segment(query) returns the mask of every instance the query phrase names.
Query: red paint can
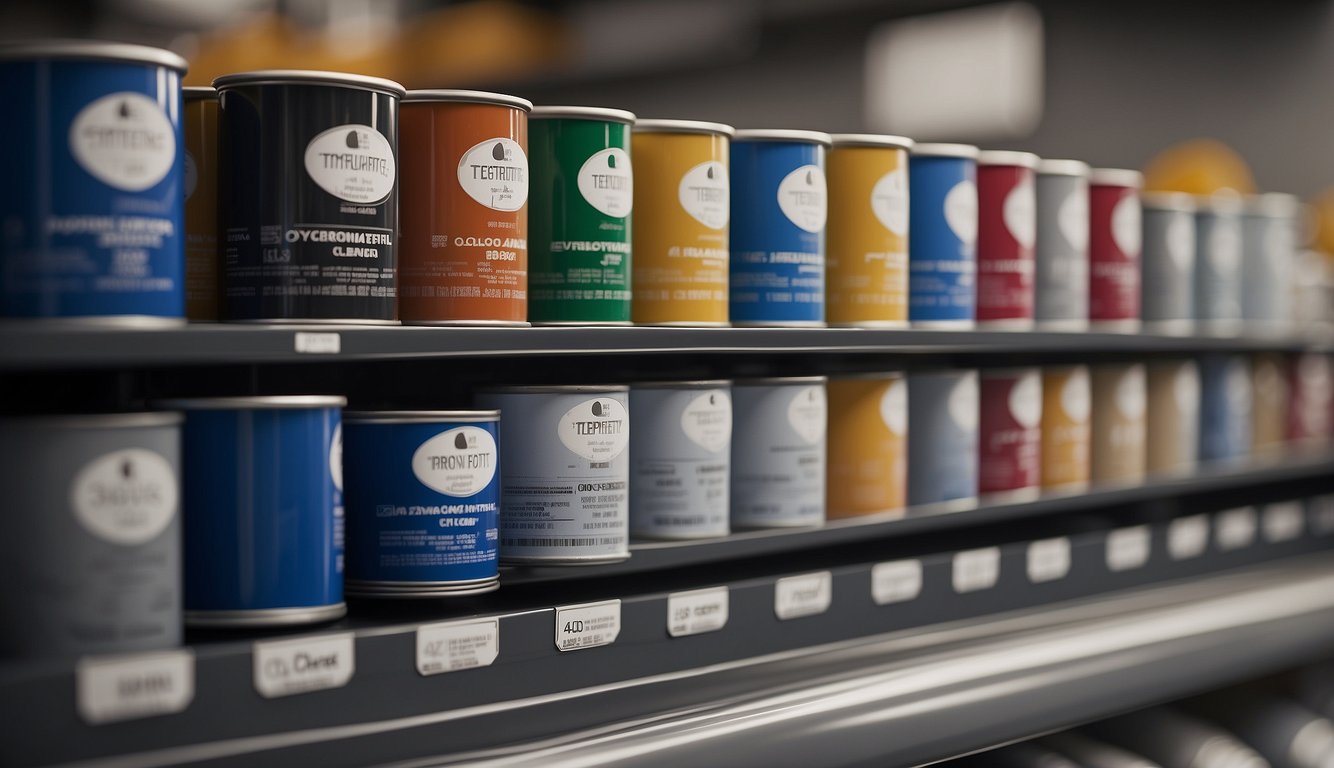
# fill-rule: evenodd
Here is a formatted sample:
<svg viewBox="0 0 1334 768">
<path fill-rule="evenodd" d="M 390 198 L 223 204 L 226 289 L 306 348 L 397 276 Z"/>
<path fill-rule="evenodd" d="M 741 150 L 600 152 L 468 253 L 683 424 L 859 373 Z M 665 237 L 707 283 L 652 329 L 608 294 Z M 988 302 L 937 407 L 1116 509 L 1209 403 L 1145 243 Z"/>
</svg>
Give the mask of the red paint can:
<svg viewBox="0 0 1334 768">
<path fill-rule="evenodd" d="M 1035 292 L 1036 190 L 1036 169 L 1039 158 L 1031 153 L 1008 151 L 982 151 L 978 157 L 977 182 L 978 186 L 979 224 L 977 243 L 977 263 L 978 277 L 976 319 L 979 327 L 995 329 L 1024 330 L 1033 327 Z"/>
<path fill-rule="evenodd" d="M 1040 368 L 983 370 L 980 377 L 979 464 L 979 493 L 986 496 L 1031 497 L 1038 494 L 1040 481 L 1041 455 L 1042 382 Z"/>
<path fill-rule="evenodd" d="M 1090 239 L 1089 243 L 1090 317 L 1090 330 L 1129 332 L 1139 331 L 1140 323 L 1141 245 L 1142 241 L 1140 191 L 1143 176 L 1136 171 L 1120 169 L 1094 169 L 1090 175 Z"/>
<path fill-rule="evenodd" d="M 1322 446 L 1330 439 L 1334 407 L 1334 366 L 1329 356 L 1321 353 L 1308 352 L 1293 356 L 1288 369 L 1288 387 L 1287 440 L 1299 446 Z"/>
</svg>

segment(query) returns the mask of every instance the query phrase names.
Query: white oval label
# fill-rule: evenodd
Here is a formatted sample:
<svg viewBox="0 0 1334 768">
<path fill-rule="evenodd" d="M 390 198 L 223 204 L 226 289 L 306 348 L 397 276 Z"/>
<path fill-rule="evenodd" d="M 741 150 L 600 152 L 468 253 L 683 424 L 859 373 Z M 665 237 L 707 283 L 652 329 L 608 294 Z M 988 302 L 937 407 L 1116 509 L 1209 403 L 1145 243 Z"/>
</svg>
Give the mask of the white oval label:
<svg viewBox="0 0 1334 768">
<path fill-rule="evenodd" d="M 1072 249 L 1082 253 L 1087 249 L 1089 237 L 1089 210 L 1087 189 L 1081 188 L 1067 195 L 1058 208 L 1057 221 L 1060 232 Z"/>
<path fill-rule="evenodd" d="M 801 388 L 790 400 L 787 409 L 787 419 L 792 428 L 802 440 L 810 444 L 816 444 L 824 437 L 827 419 L 825 391 L 822 384 Z"/>
<path fill-rule="evenodd" d="M 777 192 L 777 200 L 780 210 L 795 225 L 806 232 L 819 233 L 825 228 L 827 217 L 827 183 L 823 172 L 817 165 L 803 165 L 788 173 L 780 182 Z"/>
<path fill-rule="evenodd" d="M 1233 417 L 1242 416 L 1250 412 L 1252 404 L 1251 380 L 1246 366 L 1243 361 L 1234 359 L 1228 363 L 1225 386 L 1229 412 Z"/>
<path fill-rule="evenodd" d="M 905 382 L 901 379 L 896 379 L 890 382 L 880 400 L 880 415 L 886 427 L 895 435 L 902 436 L 907 434 L 907 420 L 908 416 L 907 397 L 907 388 Z"/>
<path fill-rule="evenodd" d="M 730 218 L 730 186 L 727 166 L 717 161 L 707 161 L 691 168 L 682 176 L 678 190 L 678 196 L 681 206 L 690 216 L 709 228 L 719 230 L 726 228 Z"/>
<path fill-rule="evenodd" d="M 187 152 L 184 153 L 184 176 L 185 198 L 188 201 L 192 196 L 197 187 L 198 179 L 198 172 L 197 165 L 191 153 Z"/>
<path fill-rule="evenodd" d="M 1040 373 L 1033 371 L 1022 376 L 1010 389 L 1008 400 L 1009 409 L 1014 420 L 1022 427 L 1026 429 L 1032 429 L 1038 427 L 1041 421 L 1042 403 L 1042 394 Z"/>
<path fill-rule="evenodd" d="M 1165 237 L 1165 246 L 1171 263 L 1177 272 L 1184 273 L 1191 265 L 1195 244 L 1195 232 L 1192 217 L 1188 214 L 1173 214 L 1166 228 Z"/>
<path fill-rule="evenodd" d="M 608 216 L 622 218 L 630 214 L 633 206 L 633 178 L 630 156 L 622 149 L 613 147 L 594 153 L 582 164 L 577 177 L 577 186 L 582 196 L 588 204 L 601 213 Z"/>
<path fill-rule="evenodd" d="M 1034 246 L 1036 235 L 1036 190 L 1032 178 L 1026 176 L 1007 195 L 1002 208 L 1002 217 L 1009 232 L 1022 249 L 1030 249 Z"/>
<path fill-rule="evenodd" d="M 963 180 L 954 186 L 945 196 L 943 209 L 946 222 L 957 238 L 965 245 L 971 246 L 976 241 L 978 226 L 978 202 L 976 184 L 970 180 Z"/>
<path fill-rule="evenodd" d="M 909 217 L 908 179 L 904 167 L 899 167 L 881 176 L 873 187 L 870 200 L 872 211 L 879 222 L 891 232 L 899 236 L 907 236 Z"/>
<path fill-rule="evenodd" d="M 343 491 L 343 449 L 341 423 L 336 426 L 330 443 L 329 460 L 330 475 L 335 486 L 339 491 Z"/>
<path fill-rule="evenodd" d="M 1131 194 L 1123 197 L 1115 206 L 1111 215 L 1111 228 L 1113 240 L 1122 254 L 1128 258 L 1139 258 L 1141 251 L 1142 242 L 1141 219 L 1141 207 L 1138 197 Z"/>
<path fill-rule="evenodd" d="M 103 183 L 120 190 L 135 192 L 147 190 L 161 182 L 175 166 L 177 147 L 176 130 L 162 108 L 152 99 L 141 93 L 119 92 L 105 95 L 82 108 L 71 123 L 68 139 L 72 154 L 84 170 Z"/>
<path fill-rule="evenodd" d="M 412 459 L 412 472 L 423 485 L 447 496 L 464 498 L 475 495 L 487 487 L 495 476 L 497 465 L 497 448 L 495 439 L 487 430 L 472 426 L 464 426 L 448 430 L 423 442 L 414 453 Z"/>
<path fill-rule="evenodd" d="M 482 141 L 465 152 L 459 160 L 457 175 L 460 186 L 473 200 L 490 209 L 509 212 L 517 211 L 525 205 L 529 192 L 529 164 L 523 148 L 510 138 L 497 137 Z"/>
<path fill-rule="evenodd" d="M 130 448 L 107 453 L 85 464 L 75 476 L 70 491 L 70 502 L 76 518 L 88 532 L 110 543 L 127 546 L 141 545 L 152 540 L 164 531 L 176 515 L 179 495 L 177 477 L 170 462 L 158 453 L 146 449 Z"/>
<path fill-rule="evenodd" d="M 1199 376 L 1196 363 L 1187 361 L 1178 369 L 1174 384 L 1174 393 L 1178 409 L 1183 412 L 1192 413 L 1196 411 L 1198 406 L 1200 390 Z"/>
<path fill-rule="evenodd" d="M 1215 221 L 1210 234 L 1209 257 L 1212 268 L 1221 275 L 1230 276 L 1236 273 L 1241 263 L 1241 235 L 1239 222 L 1231 219 L 1220 219 Z"/>
<path fill-rule="evenodd" d="M 972 432 L 977 430 L 979 417 L 978 391 L 978 381 L 976 373 L 970 373 L 957 381 L 950 394 L 947 407 L 952 420 L 960 429 L 966 432 Z"/>
<path fill-rule="evenodd" d="M 710 390 L 699 395 L 689 402 L 681 415 L 681 428 L 689 440 L 710 452 L 719 453 L 727 449 L 730 444 L 732 429 L 732 408 L 729 394 L 723 390 Z"/>
<path fill-rule="evenodd" d="M 1145 372 L 1142 366 L 1136 365 L 1126 370 L 1120 378 L 1116 386 L 1115 396 L 1118 409 L 1125 419 L 1138 420 L 1143 417 L 1146 406 Z"/>
<path fill-rule="evenodd" d="M 1066 380 L 1061 391 L 1061 402 L 1063 410 L 1071 421 L 1077 424 L 1087 423 L 1091 413 L 1091 402 L 1089 376 L 1086 368 L 1081 367 L 1073 371 Z"/>
<path fill-rule="evenodd" d="M 304 161 L 307 173 L 316 184 L 330 194 L 344 201 L 362 204 L 377 204 L 388 198 L 394 188 L 396 177 L 396 164 L 392 148 L 388 140 L 374 128 L 359 124 L 345 124 L 328 129 L 315 136 L 306 147 Z"/>
<path fill-rule="evenodd" d="M 612 461 L 622 454 L 628 444 L 629 434 L 629 421 L 625 406 L 621 401 L 611 397 L 597 397 L 582 402 L 566 411 L 560 418 L 557 429 L 560 441 L 570 451 L 591 462 L 604 463 Z"/>
</svg>

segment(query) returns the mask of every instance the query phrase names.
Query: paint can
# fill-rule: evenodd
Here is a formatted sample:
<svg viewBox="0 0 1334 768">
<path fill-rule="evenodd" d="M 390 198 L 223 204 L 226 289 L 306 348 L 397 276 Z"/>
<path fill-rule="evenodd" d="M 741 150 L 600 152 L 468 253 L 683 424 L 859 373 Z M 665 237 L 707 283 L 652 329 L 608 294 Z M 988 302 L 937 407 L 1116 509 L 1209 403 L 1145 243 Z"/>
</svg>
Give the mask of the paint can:
<svg viewBox="0 0 1334 768">
<path fill-rule="evenodd" d="M 556 386 L 509 388 L 478 394 L 479 407 L 500 410 L 501 491 L 500 550 L 502 562 L 521 564 L 595 564 L 628 559 L 628 505 L 630 424 L 627 386 Z"/>
<path fill-rule="evenodd" d="M 1287 423 L 1287 436 L 1289 441 L 1300 447 L 1326 447 L 1334 427 L 1334 367 L 1329 356 L 1314 351 L 1295 355 L 1288 366 L 1288 377 L 1290 396 Z"/>
<path fill-rule="evenodd" d="M 500 468 L 497 442 L 499 411 L 382 411 L 344 413 L 343 459 L 345 479 L 346 563 L 346 594 L 361 597 L 439 597 L 485 593 L 498 589 L 498 522 L 500 507 Z"/>
<path fill-rule="evenodd" d="M 213 80 L 219 94 L 219 136 L 220 318 L 230 322 L 396 323 L 396 247 L 399 225 L 398 109 L 403 87 L 391 81 L 351 74 L 288 70 L 230 74 Z"/>
<path fill-rule="evenodd" d="M 1201 462 L 1231 462 L 1249 459 L 1252 442 L 1253 394 L 1249 360 L 1243 355 L 1210 354 L 1200 357 L 1200 425 L 1199 458 Z"/>
<path fill-rule="evenodd" d="M 908 427 L 912 437 L 908 445 L 908 501 L 910 506 L 951 502 L 963 507 L 975 500 L 978 494 L 979 430 L 979 376 L 976 370 L 932 372 L 908 375 L 908 397 L 910 404 Z"/>
<path fill-rule="evenodd" d="M 188 626 L 221 628 L 299 625 L 336 619 L 344 615 L 343 588 L 344 525 L 341 408 L 347 400 L 334 396 L 246 396 L 166 401 L 165 406 L 186 411 L 183 434 L 184 584 L 185 621 Z"/>
<path fill-rule="evenodd" d="M 6 147 L 6 183 L 0 193 L 0 217 L 6 224 L 0 243 L 0 318 L 95 321 L 99 324 L 146 326 L 178 324 L 184 319 L 182 142 L 180 80 L 187 62 L 172 52 L 140 46 L 86 41 L 35 41 L 0 45 L 0 97 L 12 113 L 0 125 L 0 146 Z"/>
<path fill-rule="evenodd" d="M 731 195 L 730 268 L 730 317 L 733 325 L 758 326 L 824 326 L 825 256 L 825 231 L 828 215 L 828 191 L 825 173 L 825 156 L 832 140 L 827 133 L 793 130 L 737 130 L 730 148 Z"/>
<path fill-rule="evenodd" d="M 828 383 L 828 440 L 827 515 L 830 520 L 889 513 L 903 515 L 907 501 L 908 386 L 903 374 L 885 373 L 831 379 Z"/>
<path fill-rule="evenodd" d="M 1242 327 L 1243 266 L 1242 205 L 1239 199 L 1234 197 L 1215 196 L 1200 199 L 1196 214 L 1196 252 L 1194 289 L 1196 326 L 1206 332 L 1222 334 L 1236 334 Z"/>
<path fill-rule="evenodd" d="M 634 205 L 636 212 L 632 241 L 632 321 L 638 325 L 726 326 L 729 321 L 729 228 L 731 197 L 729 178 L 729 141 L 735 129 L 723 124 L 685 120 L 637 120 L 633 130 L 631 158 L 635 174 Z"/>
<path fill-rule="evenodd" d="M 976 318 L 979 327 L 997 330 L 1028 330 L 1034 326 L 1035 284 L 1035 253 L 1037 230 L 1036 169 L 1040 158 L 1030 153 L 992 150 L 979 152 L 977 176 L 978 198 L 977 273 L 977 299 Z"/>
<path fill-rule="evenodd" d="M 1092 399 L 1091 432 L 1091 481 L 1095 484 L 1125 484 L 1142 482 L 1146 471 L 1146 370 L 1144 364 L 1110 364 L 1093 366 L 1090 370 Z"/>
<path fill-rule="evenodd" d="M 1118 332 L 1137 332 L 1140 327 L 1141 263 L 1142 241 L 1142 213 L 1139 196 L 1143 183 L 1143 175 L 1133 170 L 1100 168 L 1090 171 L 1089 310 L 1090 328 L 1095 331 Z"/>
<path fill-rule="evenodd" d="M 903 137 L 865 134 L 836 134 L 828 155 L 829 214 L 826 237 L 826 319 L 829 325 L 886 328 L 906 327 L 908 323 L 908 218 L 909 214 L 908 153 L 914 142 Z"/>
<path fill-rule="evenodd" d="M 631 434 L 629 515 L 631 536 L 651 539 L 680 540 L 726 536 L 730 531 L 729 516 L 732 426 L 732 405 L 729 381 L 699 381 L 634 384 L 629 391 L 630 417 L 635 427 Z"/>
<path fill-rule="evenodd" d="M 1200 378 L 1197 364 L 1192 360 L 1167 360 L 1149 363 L 1147 369 L 1146 471 L 1150 475 L 1186 474 L 1195 470 L 1197 463 L 1199 436 L 1200 401 Z"/>
<path fill-rule="evenodd" d="M 402 113 L 402 145 L 405 156 L 413 159 L 402 169 L 402 261 L 400 275 L 400 313 L 404 323 L 418 325 L 527 325 L 530 173 L 527 114 L 533 105 L 527 100 L 502 94 L 461 90 L 413 90 L 404 97 Z"/>
<path fill-rule="evenodd" d="M 1196 259 L 1195 202 L 1191 196 L 1181 193 L 1150 192 L 1141 194 L 1142 216 L 1142 262 L 1141 309 L 1143 328 L 1155 333 L 1186 334 L 1193 330 L 1195 313 L 1195 282 Z"/>
<path fill-rule="evenodd" d="M 980 373 L 979 429 L 979 494 L 993 501 L 1015 501 L 1036 498 L 1040 490 L 1041 474 L 1042 413 L 1043 409 L 1042 373 L 1039 368 L 986 369 Z"/>
<path fill-rule="evenodd" d="M 218 154 L 218 99 L 216 90 L 211 87 L 185 87 L 183 91 L 184 133 L 185 152 L 183 169 L 185 240 L 184 284 L 186 317 L 193 322 L 216 322 L 218 318 L 218 220 L 217 216 Z"/>
<path fill-rule="evenodd" d="M 1281 455 L 1286 443 L 1286 425 L 1289 400 L 1284 358 L 1276 353 L 1263 353 L 1252 357 L 1252 452 L 1259 456 L 1274 458 Z"/>
<path fill-rule="evenodd" d="M 734 430 L 733 435 L 731 493 L 731 521 L 734 529 L 818 526 L 826 520 L 825 493 L 827 446 L 827 419 L 826 378 L 817 376 L 739 380 L 733 384 Z"/>
<path fill-rule="evenodd" d="M 1035 295 L 1034 314 L 1037 326 L 1045 330 L 1078 331 L 1087 329 L 1089 313 L 1089 199 L 1088 164 L 1075 160 L 1043 160 L 1038 163 L 1036 184 L 1037 220 L 1035 255 Z"/>
<path fill-rule="evenodd" d="M 1043 404 L 1041 420 L 1042 437 L 1040 450 L 1041 468 L 1040 475 L 1042 487 L 1047 489 L 1080 490 L 1088 486 L 1090 475 L 1090 431 L 1091 399 L 1089 371 L 1087 365 L 1050 367 L 1043 370 L 1042 390 Z"/>
<path fill-rule="evenodd" d="M 1267 193 L 1252 199 L 1246 208 L 1243 220 L 1243 276 L 1242 311 L 1247 331 L 1274 334 L 1288 333 L 1292 328 L 1293 283 L 1302 213 L 1300 200 L 1291 194 Z"/>
<path fill-rule="evenodd" d="M 533 324 L 628 325 L 631 319 L 631 229 L 634 188 L 630 144 L 634 113 L 613 109 L 562 106 L 534 108 L 529 116 L 529 142 L 533 178 L 529 212 L 530 245 L 528 319 Z"/>
<path fill-rule="evenodd" d="M 976 246 L 978 231 L 977 148 L 968 144 L 918 144 L 914 145 L 909 164 L 911 246 L 909 254 L 909 319 L 915 328 L 969 329 L 975 326 L 976 288 Z"/>
<path fill-rule="evenodd" d="M 0 420 L 0 477 L 10 509 L 0 528 L 0 657 L 63 657 L 148 650 L 177 646 L 181 640 L 181 530 L 179 521 L 180 415 L 175 413 L 116 414 L 6 417 Z"/>
</svg>

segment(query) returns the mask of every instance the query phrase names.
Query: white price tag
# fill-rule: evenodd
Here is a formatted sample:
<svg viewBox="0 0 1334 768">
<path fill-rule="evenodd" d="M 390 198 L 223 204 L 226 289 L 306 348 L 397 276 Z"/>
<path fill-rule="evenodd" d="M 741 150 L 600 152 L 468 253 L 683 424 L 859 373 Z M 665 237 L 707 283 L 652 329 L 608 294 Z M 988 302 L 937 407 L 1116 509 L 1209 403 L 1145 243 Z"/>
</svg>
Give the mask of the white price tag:
<svg viewBox="0 0 1334 768">
<path fill-rule="evenodd" d="M 1323 495 L 1325 496 L 1313 497 L 1308 500 L 1310 519 L 1310 526 L 1313 533 L 1319 536 L 1326 536 L 1334 534 L 1334 495 Z"/>
<path fill-rule="evenodd" d="M 352 632 L 284 640 L 256 642 L 253 647 L 253 683 L 257 692 L 266 699 L 341 687 L 349 682 L 355 670 L 355 640 Z"/>
<path fill-rule="evenodd" d="M 1219 549 L 1225 552 L 1247 547 L 1254 542 L 1257 531 L 1257 515 L 1254 507 L 1240 507 L 1216 513 L 1216 539 Z"/>
<path fill-rule="evenodd" d="M 1151 531 L 1147 524 L 1116 529 L 1107 533 L 1105 557 L 1108 569 L 1114 572 L 1128 571 L 1145 566 L 1149 560 L 1151 549 Z"/>
<path fill-rule="evenodd" d="M 668 634 L 673 637 L 678 637 L 706 633 L 721 630 L 727 623 L 729 615 L 729 591 L 727 587 L 716 587 L 670 594 L 667 605 L 667 624 Z"/>
<path fill-rule="evenodd" d="M 1029 544 L 1027 551 L 1026 568 L 1029 581 L 1034 584 L 1060 580 L 1067 576 L 1071 567 L 1071 543 L 1066 536 L 1034 541 Z"/>
<path fill-rule="evenodd" d="M 339 333 L 327 332 L 295 332 L 294 337 L 294 352 L 305 354 L 339 354 L 341 350 L 341 337 Z"/>
<path fill-rule="evenodd" d="M 1300 538 L 1304 529 L 1304 509 L 1301 501 L 1294 500 L 1268 504 L 1263 509 L 1261 523 L 1263 538 L 1270 543 L 1278 543 Z"/>
<path fill-rule="evenodd" d="M 878 563 L 873 566 L 871 573 L 871 587 L 873 600 L 878 606 L 914 600 L 920 594 L 923 582 L 923 569 L 920 561 L 913 559 Z"/>
<path fill-rule="evenodd" d="M 425 625 L 416 631 L 416 667 L 419 675 L 426 676 L 472 668 L 489 666 L 497 658 L 499 650 L 499 618 L 481 620 L 449 622 Z"/>
<path fill-rule="evenodd" d="M 952 581 L 955 592 L 961 594 L 993 588 L 999 579 L 1001 554 L 998 546 L 957 552 L 952 558 Z"/>
<path fill-rule="evenodd" d="M 555 645 L 561 652 L 608 645 L 614 642 L 619 634 L 621 622 L 621 601 L 617 599 L 601 602 L 555 608 Z"/>
<path fill-rule="evenodd" d="M 782 578 L 776 582 L 774 610 L 778 619 L 785 620 L 821 614 L 828 610 L 832 602 L 832 574 L 827 571 L 818 572 Z"/>
<path fill-rule="evenodd" d="M 1207 513 L 1174 518 L 1169 525 L 1167 533 L 1167 544 L 1170 557 L 1175 561 L 1194 558 L 1203 555 L 1207 548 L 1210 530 L 1209 525 L 1210 521 Z"/>
<path fill-rule="evenodd" d="M 90 724 L 99 724 L 180 712 L 188 707 L 194 697 L 194 656 L 190 650 L 175 650 L 126 656 L 81 658 L 76 666 L 76 698 L 79 715 Z"/>
</svg>

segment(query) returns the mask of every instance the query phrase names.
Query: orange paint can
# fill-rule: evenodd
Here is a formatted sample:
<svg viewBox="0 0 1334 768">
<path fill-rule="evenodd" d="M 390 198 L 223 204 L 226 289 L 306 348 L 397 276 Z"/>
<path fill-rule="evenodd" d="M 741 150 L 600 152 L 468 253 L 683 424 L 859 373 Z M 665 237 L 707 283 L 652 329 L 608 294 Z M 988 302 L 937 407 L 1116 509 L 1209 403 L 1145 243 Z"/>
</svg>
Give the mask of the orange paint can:
<svg viewBox="0 0 1334 768">
<path fill-rule="evenodd" d="M 1041 486 L 1048 489 L 1079 490 L 1088 486 L 1090 475 L 1090 427 L 1091 405 L 1090 380 L 1088 366 L 1054 366 L 1043 370 L 1042 390 L 1043 402 L 1041 422 Z"/>
<path fill-rule="evenodd" d="M 831 379 L 828 384 L 827 479 L 827 519 L 835 519 L 894 512 L 901 514 L 906 507 L 908 415 L 907 383 L 901 374 L 872 374 L 874 375 Z"/>
<path fill-rule="evenodd" d="M 1146 469 L 1149 475 L 1185 474 L 1194 471 L 1198 462 L 1198 454 L 1200 419 L 1200 382 L 1198 366 L 1194 360 L 1166 360 L 1147 364 L 1147 427 Z"/>
<path fill-rule="evenodd" d="M 1141 482 L 1146 474 L 1146 372 L 1144 364 L 1112 364 L 1095 366 L 1091 370 L 1092 413 L 1091 418 L 1091 481 L 1096 484 L 1125 484 Z"/>
<path fill-rule="evenodd" d="M 218 320 L 219 287 L 218 238 L 218 95 L 214 87 L 183 87 L 185 154 L 184 184 L 185 192 L 185 307 L 187 320 L 213 323 Z"/>
<path fill-rule="evenodd" d="M 1252 361 L 1252 426 L 1253 454 L 1259 457 L 1271 459 L 1281 455 L 1286 445 L 1286 418 L 1289 400 L 1284 361 L 1281 355 L 1270 353 L 1257 355 Z"/>
<path fill-rule="evenodd" d="M 527 119 L 533 104 L 518 97 L 477 91 L 427 90 L 407 92 L 400 109 L 400 316 L 403 323 L 423 325 L 483 324 L 492 325 L 527 325 L 529 163 Z"/>
</svg>

